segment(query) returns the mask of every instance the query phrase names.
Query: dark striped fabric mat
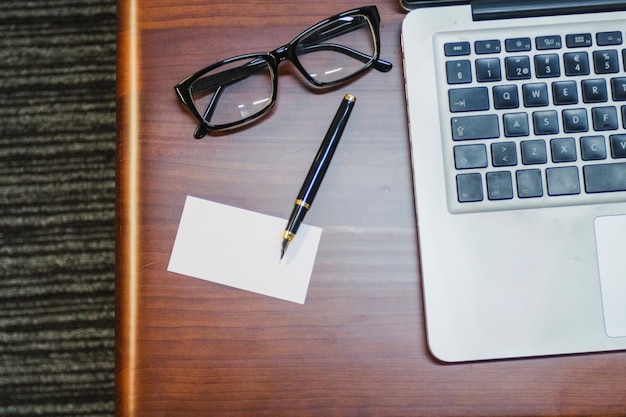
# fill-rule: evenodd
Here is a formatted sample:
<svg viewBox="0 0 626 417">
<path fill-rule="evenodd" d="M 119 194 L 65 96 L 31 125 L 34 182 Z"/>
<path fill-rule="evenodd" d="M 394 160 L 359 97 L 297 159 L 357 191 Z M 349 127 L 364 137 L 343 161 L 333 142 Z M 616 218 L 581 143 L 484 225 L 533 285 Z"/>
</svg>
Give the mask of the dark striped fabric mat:
<svg viewBox="0 0 626 417">
<path fill-rule="evenodd" d="M 114 251 L 115 229 L 115 79 L 116 26 L 115 0 L 2 0 L 0 7 L 0 416 L 113 416 L 114 383 Z"/>
</svg>

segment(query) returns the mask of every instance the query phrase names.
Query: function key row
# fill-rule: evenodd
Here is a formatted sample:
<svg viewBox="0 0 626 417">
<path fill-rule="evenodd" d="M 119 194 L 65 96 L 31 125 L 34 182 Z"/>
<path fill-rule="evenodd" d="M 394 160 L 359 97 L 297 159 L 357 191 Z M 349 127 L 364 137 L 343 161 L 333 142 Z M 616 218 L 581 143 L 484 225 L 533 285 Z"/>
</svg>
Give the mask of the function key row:
<svg viewBox="0 0 626 417">
<path fill-rule="evenodd" d="M 534 44 L 536 49 L 541 51 L 546 50 L 562 49 L 564 43 L 560 35 L 550 35 L 548 36 L 539 36 L 534 38 Z M 504 39 L 504 49 L 508 52 L 524 52 L 532 50 L 533 40 L 529 37 Z M 593 46 L 593 35 L 590 33 L 581 33 L 579 34 L 569 34 L 565 36 L 565 45 L 569 48 L 581 48 Z M 595 41 L 598 46 L 614 46 L 623 44 L 623 34 L 619 31 L 598 32 L 595 36 Z M 477 55 L 500 53 L 502 50 L 502 44 L 500 40 L 496 39 L 490 40 L 480 40 L 474 42 L 474 50 Z M 460 42 L 450 42 L 444 44 L 444 51 L 445 55 L 450 57 L 457 56 L 466 56 L 471 54 L 471 43 L 467 41 Z"/>
</svg>

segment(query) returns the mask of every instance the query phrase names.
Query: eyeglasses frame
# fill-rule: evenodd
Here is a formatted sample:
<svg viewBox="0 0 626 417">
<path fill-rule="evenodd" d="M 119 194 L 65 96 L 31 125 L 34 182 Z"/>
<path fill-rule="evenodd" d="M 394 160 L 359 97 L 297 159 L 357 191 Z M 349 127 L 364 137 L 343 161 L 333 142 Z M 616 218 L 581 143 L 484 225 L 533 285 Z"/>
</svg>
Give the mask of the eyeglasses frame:
<svg viewBox="0 0 626 417">
<path fill-rule="evenodd" d="M 376 6 L 372 5 L 346 11 L 325 19 L 310 27 L 301 33 L 289 43 L 266 53 L 252 53 L 235 56 L 215 63 L 198 71 L 179 82 L 174 88 L 176 94 L 181 103 L 187 107 L 200 124 L 193 135 L 198 139 L 203 137 L 209 132 L 216 131 L 223 131 L 243 126 L 267 114 L 275 106 L 278 87 L 278 65 L 285 60 L 290 61 L 307 80 L 314 86 L 323 88 L 330 87 L 340 84 L 356 77 L 371 67 L 383 72 L 391 70 L 392 64 L 379 58 L 380 52 L 380 16 Z M 269 104 L 259 111 L 238 121 L 217 125 L 210 125 L 198 111 L 195 106 L 190 87 L 200 78 L 211 71 L 235 61 L 246 59 L 254 60 L 260 59 L 267 63 L 272 77 L 272 96 Z M 343 78 L 329 82 L 319 82 L 308 74 L 297 57 L 296 47 L 302 39 L 329 23 L 348 17 L 358 15 L 364 16 L 369 20 L 374 40 L 375 51 L 370 60 L 359 70 Z M 219 97 L 219 90 L 214 94 Z M 207 110 L 211 110 L 212 106 L 210 104 Z"/>
</svg>

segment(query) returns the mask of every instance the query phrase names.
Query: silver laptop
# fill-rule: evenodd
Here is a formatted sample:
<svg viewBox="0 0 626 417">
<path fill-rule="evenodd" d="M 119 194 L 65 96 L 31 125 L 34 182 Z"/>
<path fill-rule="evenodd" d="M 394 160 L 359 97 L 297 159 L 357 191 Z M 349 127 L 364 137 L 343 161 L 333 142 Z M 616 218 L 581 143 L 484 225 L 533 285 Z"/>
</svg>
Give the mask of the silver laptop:
<svg viewBox="0 0 626 417">
<path fill-rule="evenodd" d="M 437 5 L 438 1 L 425 1 L 430 7 L 416 8 L 405 17 L 402 30 L 403 50 L 422 277 L 428 342 L 431 352 L 442 361 L 450 362 L 608 351 L 626 349 L 626 11 L 626 1 L 453 1 L 453 5 Z"/>
</svg>

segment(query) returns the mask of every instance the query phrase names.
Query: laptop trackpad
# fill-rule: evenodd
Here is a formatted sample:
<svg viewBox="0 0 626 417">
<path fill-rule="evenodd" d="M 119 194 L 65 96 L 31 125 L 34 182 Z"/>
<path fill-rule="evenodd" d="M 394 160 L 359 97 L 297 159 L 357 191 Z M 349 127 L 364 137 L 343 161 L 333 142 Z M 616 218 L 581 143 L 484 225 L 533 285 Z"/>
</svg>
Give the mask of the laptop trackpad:
<svg viewBox="0 0 626 417">
<path fill-rule="evenodd" d="M 626 337 L 626 269 L 624 265 L 624 258 L 626 247 L 626 215 L 599 217 L 595 219 L 596 242 L 598 251 L 598 256 L 606 333 L 610 337 Z"/>
</svg>

